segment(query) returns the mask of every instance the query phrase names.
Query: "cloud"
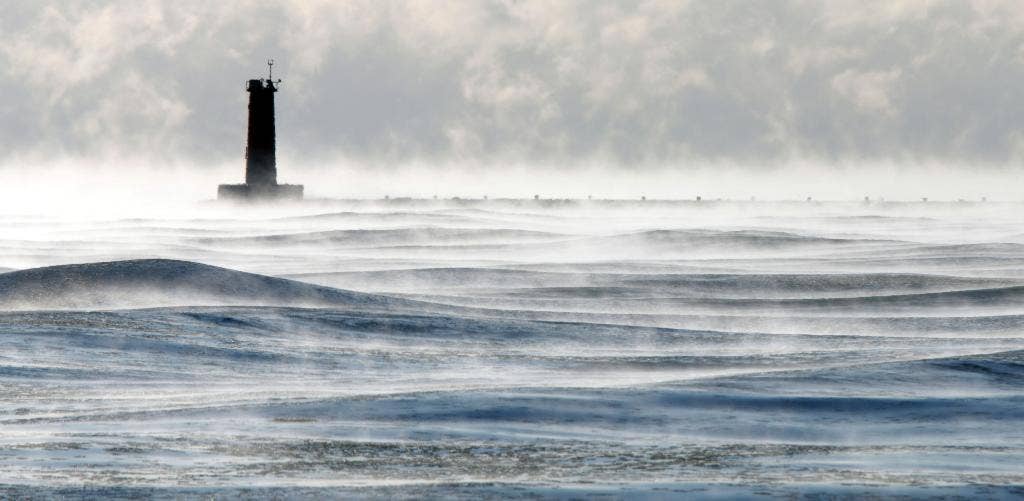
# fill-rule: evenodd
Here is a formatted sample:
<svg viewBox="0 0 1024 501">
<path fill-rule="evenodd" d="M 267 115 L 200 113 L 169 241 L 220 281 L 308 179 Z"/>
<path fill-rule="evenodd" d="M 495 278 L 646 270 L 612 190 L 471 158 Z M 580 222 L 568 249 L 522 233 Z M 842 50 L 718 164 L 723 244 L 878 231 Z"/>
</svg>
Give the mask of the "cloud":
<svg viewBox="0 0 1024 501">
<path fill-rule="evenodd" d="M 893 69 L 886 71 L 874 71 L 860 72 L 848 69 L 832 78 L 831 83 L 832 87 L 838 94 L 851 101 L 858 108 L 866 112 L 892 114 L 896 112 L 891 101 L 891 97 L 895 90 L 894 87 L 901 73 L 900 69 Z"/>
<path fill-rule="evenodd" d="M 280 153 L 295 162 L 322 164 L 342 159 L 376 165 L 427 162 L 473 164 L 485 169 L 515 164 L 685 167 L 690 162 L 717 162 L 756 166 L 803 160 L 866 160 L 1011 165 L 1022 160 L 1023 114 L 1013 112 L 1024 99 L 1024 15 L 1012 0 L 905 0 L 781 0 L 776 2 L 635 0 L 596 3 L 582 0 L 433 1 L 317 0 L 211 2 L 105 1 L 62 2 L 43 0 L 13 4 L 0 21 L 5 36 L 0 42 L 0 165 L 31 154 L 35 158 L 129 156 L 209 165 L 241 158 L 245 114 L 244 80 L 263 73 L 265 58 L 276 58 L 275 73 L 285 80 L 279 99 Z"/>
</svg>

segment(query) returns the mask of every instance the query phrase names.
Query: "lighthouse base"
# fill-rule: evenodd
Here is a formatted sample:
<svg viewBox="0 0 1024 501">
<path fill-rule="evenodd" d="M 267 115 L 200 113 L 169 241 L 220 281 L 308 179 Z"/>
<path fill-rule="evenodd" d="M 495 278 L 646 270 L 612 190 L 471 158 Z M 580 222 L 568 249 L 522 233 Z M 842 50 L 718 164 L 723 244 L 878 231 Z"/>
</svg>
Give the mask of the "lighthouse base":
<svg viewBox="0 0 1024 501">
<path fill-rule="evenodd" d="M 218 186 L 218 200 L 242 202 L 298 201 L 303 199 L 304 185 L 278 184 L 266 185 L 232 184 L 223 184 Z"/>
</svg>

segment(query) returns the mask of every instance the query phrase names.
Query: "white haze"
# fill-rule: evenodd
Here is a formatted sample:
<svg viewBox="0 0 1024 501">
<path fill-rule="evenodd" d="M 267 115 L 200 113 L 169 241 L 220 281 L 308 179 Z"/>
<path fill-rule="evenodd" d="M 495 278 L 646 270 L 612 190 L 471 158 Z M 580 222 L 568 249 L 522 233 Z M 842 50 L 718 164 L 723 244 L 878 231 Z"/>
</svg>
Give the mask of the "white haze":
<svg viewBox="0 0 1024 501">
<path fill-rule="evenodd" d="M 1024 25 L 1018 4 L 1012 0 L 716 1 L 628 0 L 597 5 L 585 0 L 429 1 L 413 0 L 178 2 L 114 0 L 65 1 L 1 2 L 0 85 L 6 100 L 0 108 L 0 165 L 27 171 L 27 156 L 46 164 L 71 159 L 140 158 L 151 164 L 182 162 L 200 168 L 230 162 L 240 156 L 245 103 L 244 80 L 265 74 L 264 61 L 274 57 L 283 85 L 278 97 L 281 150 L 291 165 L 369 165 L 372 169 L 407 164 L 453 165 L 500 172 L 516 164 L 549 168 L 605 166 L 628 172 L 665 168 L 675 171 L 706 163 L 757 170 L 805 162 L 831 173 L 835 164 L 934 165 L 963 171 L 1012 169 L 1022 161 L 1021 79 L 1024 71 L 1020 40 Z"/>
<path fill-rule="evenodd" d="M 916 201 L 926 197 L 933 201 L 979 200 L 1016 201 L 1023 199 L 1018 186 L 1024 182 L 1024 170 L 976 171 L 945 165 L 920 166 L 864 164 L 823 166 L 812 164 L 753 169 L 730 165 L 688 164 L 678 169 L 632 170 L 606 166 L 563 168 L 559 166 L 511 164 L 499 169 L 479 169 L 472 165 L 424 163 L 373 168 L 355 163 L 295 166 L 285 157 L 278 162 L 280 181 L 305 185 L 307 198 L 377 199 L 387 197 L 446 198 L 532 198 L 536 196 L 546 199 L 622 199 L 709 200 L 803 200 L 856 201 L 868 196 L 871 200 Z M 0 170 L 0 208 L 9 213 L 61 213 L 75 217 L 87 217 L 95 211 L 102 216 L 158 214 L 166 210 L 178 213 L 191 210 L 197 202 L 216 199 L 216 185 L 243 181 L 243 160 L 201 168 L 185 163 L 154 166 L 143 161 L 86 162 L 69 160 L 64 162 L 40 164 L 29 162 Z"/>
<path fill-rule="evenodd" d="M 142 182 L 132 197 L 83 187 L 40 212 L 29 202 L 0 216 L 0 308 L 0 496 L 130 496 L 431 497 L 474 498 L 522 494 L 750 496 L 807 494 L 1009 496 L 1020 482 L 1024 445 L 1019 439 L 1024 310 L 1024 217 L 1017 202 L 819 202 L 500 199 L 389 199 L 311 200 L 299 205 L 241 207 L 198 201 L 161 183 L 174 177 L 168 171 Z M 223 180 L 205 175 L 185 179 L 205 183 Z"/>
</svg>

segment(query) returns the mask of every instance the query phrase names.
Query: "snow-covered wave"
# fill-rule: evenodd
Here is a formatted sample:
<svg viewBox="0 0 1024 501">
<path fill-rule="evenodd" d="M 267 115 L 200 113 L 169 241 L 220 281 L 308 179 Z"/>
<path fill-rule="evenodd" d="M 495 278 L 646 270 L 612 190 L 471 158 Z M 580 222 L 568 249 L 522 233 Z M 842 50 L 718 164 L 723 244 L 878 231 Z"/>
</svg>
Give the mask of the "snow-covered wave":
<svg viewBox="0 0 1024 501">
<path fill-rule="evenodd" d="M 146 259 L 54 266 L 21 270 L 0 274 L 0 307 L 7 309 L 84 309 L 133 308 L 178 305 L 218 305 L 241 304 L 371 307 L 384 307 L 408 303 L 393 298 L 334 289 L 278 278 L 236 271 L 192 262 L 164 259 Z"/>
<path fill-rule="evenodd" d="M 446 293 L 460 292 L 464 295 L 485 294 L 492 290 L 494 294 L 533 297 L 627 297 L 631 296 L 747 298 L 791 299 L 829 297 L 844 297 L 921 292 L 946 292 L 981 289 L 1022 284 L 1022 280 L 891 273 L 836 274 L 832 273 L 809 274 L 635 273 L 553 272 L 494 267 L 458 268 L 450 267 L 325 273 L 307 273 L 288 276 L 298 280 L 342 288 L 395 292 L 444 289 Z"/>
<path fill-rule="evenodd" d="M 779 231 L 736 230 L 730 231 L 699 229 L 676 230 L 658 229 L 612 236 L 603 238 L 613 243 L 628 243 L 632 242 L 667 246 L 724 247 L 734 247 L 738 246 L 758 248 L 810 246 L 815 245 L 836 245 L 894 243 L 881 240 L 838 238 L 803 235 Z"/>
<path fill-rule="evenodd" d="M 347 246 L 400 245 L 467 243 L 477 243 L 544 240 L 563 237 L 543 232 L 509 229 L 470 229 L 423 227 L 419 228 L 356 230 L 339 230 L 305 233 L 294 233 L 244 237 L 235 237 L 214 239 L 210 238 L 195 239 L 197 243 L 206 244 L 250 245 L 257 244 L 288 245 L 313 244 L 342 244 Z"/>
</svg>

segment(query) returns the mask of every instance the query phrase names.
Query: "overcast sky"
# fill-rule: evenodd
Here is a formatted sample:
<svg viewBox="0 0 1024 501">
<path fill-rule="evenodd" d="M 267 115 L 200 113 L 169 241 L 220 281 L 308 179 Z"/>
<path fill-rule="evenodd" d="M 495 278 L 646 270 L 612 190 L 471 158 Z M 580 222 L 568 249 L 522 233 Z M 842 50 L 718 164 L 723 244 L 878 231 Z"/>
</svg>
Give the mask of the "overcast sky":
<svg viewBox="0 0 1024 501">
<path fill-rule="evenodd" d="M 92 1 L 0 0 L 0 162 L 126 156 L 204 165 L 233 161 L 244 152 L 245 79 L 264 75 L 266 58 L 276 59 L 275 76 L 285 79 L 278 100 L 280 153 L 297 162 L 322 162 L 340 158 L 366 163 L 451 162 L 482 166 L 516 163 L 683 166 L 690 160 L 761 166 L 809 159 L 821 162 L 896 161 L 999 167 L 1024 162 L 1024 10 L 1018 0 L 949 0 L 597 1 L 593 0 L 421 1 Z"/>
</svg>

